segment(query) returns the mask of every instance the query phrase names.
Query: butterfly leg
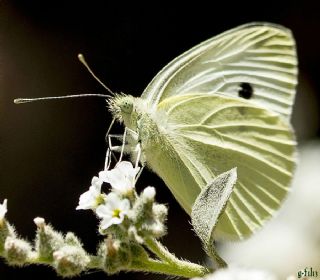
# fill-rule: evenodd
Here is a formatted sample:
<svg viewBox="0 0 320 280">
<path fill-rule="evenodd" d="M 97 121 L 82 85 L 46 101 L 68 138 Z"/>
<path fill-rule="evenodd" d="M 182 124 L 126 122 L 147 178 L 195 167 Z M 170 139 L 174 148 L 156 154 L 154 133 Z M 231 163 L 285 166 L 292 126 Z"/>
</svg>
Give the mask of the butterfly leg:
<svg viewBox="0 0 320 280">
<path fill-rule="evenodd" d="M 109 136 L 108 134 L 108 147 L 111 151 L 120 152 L 121 150 L 121 146 L 116 145 L 115 147 L 112 143 L 112 139 L 118 140 L 121 141 L 123 135 L 114 134 L 110 134 Z"/>
<path fill-rule="evenodd" d="M 146 165 L 142 165 L 140 169 L 135 178 L 135 181 L 136 183 L 142 173 L 143 170 L 145 166 Z"/>
<path fill-rule="evenodd" d="M 139 149 L 137 148 L 138 138 L 138 134 L 134 131 L 130 129 L 126 128 L 125 127 L 124 133 L 123 135 L 119 134 L 109 134 L 108 137 L 108 145 L 111 152 L 120 152 L 120 156 L 118 161 L 121 161 L 124 153 L 129 153 L 133 152 L 138 154 L 139 156 Z M 114 139 L 122 142 L 122 146 L 118 145 L 114 146 L 112 143 L 112 139 L 113 141 Z"/>
<path fill-rule="evenodd" d="M 106 158 L 107 160 L 108 156 L 108 151 L 110 151 L 110 156 L 111 154 L 113 158 L 116 162 L 118 161 L 116 157 L 113 152 L 120 152 L 121 150 L 121 146 L 114 146 L 112 143 L 112 139 L 113 139 L 117 140 L 122 141 L 123 134 L 110 134 L 108 135 L 107 136 L 108 142 L 108 146 Z M 110 163 L 106 163 L 105 166 L 110 165 Z"/>
<path fill-rule="evenodd" d="M 127 128 L 128 136 L 129 134 L 130 138 L 128 138 L 129 145 L 131 148 L 131 152 L 134 159 L 135 157 L 135 168 L 137 168 L 141 159 L 142 149 L 141 150 L 141 145 L 139 141 L 139 137 L 138 133 L 132 130 Z"/>
<path fill-rule="evenodd" d="M 121 148 L 121 154 L 120 152 L 119 163 L 122 159 L 126 143 L 127 131 L 127 127 L 125 127 L 123 136 L 123 140 Z"/>
<path fill-rule="evenodd" d="M 109 126 L 105 136 L 105 140 L 107 143 L 109 135 L 109 134 L 111 130 L 111 128 L 112 128 L 114 124 L 116 119 L 114 118 L 113 118 Z"/>
<path fill-rule="evenodd" d="M 141 147 L 140 143 L 138 143 L 135 148 L 135 151 L 137 155 L 135 163 L 135 168 L 137 168 L 140 160 L 141 154 Z"/>
<path fill-rule="evenodd" d="M 138 180 L 146 164 L 145 161 L 143 162 L 139 161 L 141 160 L 142 149 L 141 151 L 141 145 L 139 141 L 138 144 L 137 144 L 135 149 L 137 153 L 137 155 L 135 163 L 135 168 L 137 168 L 139 164 L 139 162 L 141 162 L 141 167 L 137 175 L 136 174 L 135 183 Z"/>
<path fill-rule="evenodd" d="M 138 146 L 138 134 L 134 131 L 126 127 L 125 128 L 123 136 L 123 141 L 119 161 L 121 161 L 126 147 L 129 152 L 133 152 L 138 154 L 138 158 L 140 157 L 140 153 L 141 149 Z M 126 143 L 127 141 L 128 143 L 128 144 Z"/>
<path fill-rule="evenodd" d="M 107 152 L 106 150 L 106 154 L 105 161 L 104 170 L 108 170 L 110 166 L 111 162 L 111 150 L 108 146 Z"/>
</svg>

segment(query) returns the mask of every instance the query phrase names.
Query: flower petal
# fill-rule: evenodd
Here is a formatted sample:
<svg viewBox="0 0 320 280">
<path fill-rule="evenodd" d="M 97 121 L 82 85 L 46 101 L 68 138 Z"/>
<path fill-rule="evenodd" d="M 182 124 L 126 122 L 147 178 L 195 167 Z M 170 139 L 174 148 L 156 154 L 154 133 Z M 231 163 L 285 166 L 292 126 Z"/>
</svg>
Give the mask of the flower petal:
<svg viewBox="0 0 320 280">
<path fill-rule="evenodd" d="M 118 163 L 116 167 L 117 168 L 127 176 L 125 177 L 131 178 L 133 179 L 139 171 L 140 167 L 134 168 L 131 162 L 125 161 L 121 161 L 123 162 Z"/>
<path fill-rule="evenodd" d="M 5 216 L 5 215 L 7 212 L 7 199 L 4 199 L 3 203 L 1 204 L 0 205 L 0 220 L 3 220 Z"/>
<path fill-rule="evenodd" d="M 92 178 L 91 185 L 93 187 L 100 192 L 101 192 L 101 187 L 103 182 L 99 177 L 95 176 Z"/>
<path fill-rule="evenodd" d="M 113 217 L 112 220 L 112 224 L 118 224 L 122 223 L 122 222 L 124 219 L 124 215 L 120 215 L 120 217 Z"/>
<path fill-rule="evenodd" d="M 117 168 L 111 170 L 107 170 L 99 172 L 99 178 L 105 182 L 108 183 L 112 184 L 112 182 L 121 181 L 123 178 L 123 176 L 119 169 L 115 169 Z"/>
<path fill-rule="evenodd" d="M 128 161 L 123 161 L 119 162 L 116 166 L 116 168 L 120 170 L 122 172 L 126 174 L 132 173 L 133 169 L 134 169 L 132 163 Z"/>
<path fill-rule="evenodd" d="M 103 219 L 100 224 L 101 229 L 104 230 L 111 226 L 113 224 L 112 219 L 112 218 L 108 219 Z"/>
<path fill-rule="evenodd" d="M 121 208 L 121 201 L 122 201 L 119 196 L 115 193 L 112 192 L 107 195 L 107 204 L 110 208 L 110 209 L 114 210 L 115 209 Z"/>
<path fill-rule="evenodd" d="M 91 191 L 89 190 L 81 195 L 79 199 L 79 204 L 76 209 L 76 210 L 80 210 L 80 209 L 84 210 L 91 209 L 93 202 L 94 199 Z"/>
<path fill-rule="evenodd" d="M 122 210 L 121 213 L 127 213 L 129 211 L 130 207 L 130 203 L 128 199 L 123 199 L 120 203 L 120 209 Z"/>
<path fill-rule="evenodd" d="M 109 171 L 108 170 L 99 172 L 99 178 L 105 182 L 109 183 L 115 191 L 121 194 L 124 194 L 130 192 L 134 187 L 134 179 L 139 170 L 139 168 L 133 168 L 133 166 L 131 162 L 127 161 L 122 161 L 117 164 L 115 168 Z"/>
<path fill-rule="evenodd" d="M 116 193 L 111 192 L 107 196 L 104 204 L 97 207 L 96 212 L 97 216 L 102 220 L 100 224 L 101 229 L 105 230 L 113 224 L 120 224 L 124 220 L 124 216 L 127 215 L 128 212 L 130 208 L 130 201 L 127 199 L 121 199 Z"/>
<path fill-rule="evenodd" d="M 96 213 L 99 218 L 106 219 L 112 218 L 112 210 L 109 205 L 103 204 L 105 205 L 101 205 L 97 207 L 96 212 Z"/>
<path fill-rule="evenodd" d="M 79 199 L 79 203 L 77 207 L 76 206 L 76 210 L 83 210 L 92 209 L 96 208 L 99 203 L 99 198 L 101 195 L 101 188 L 103 181 L 97 177 L 95 175 L 92 179 L 91 184 L 92 184 L 89 189 L 89 190 L 82 194 Z"/>
</svg>

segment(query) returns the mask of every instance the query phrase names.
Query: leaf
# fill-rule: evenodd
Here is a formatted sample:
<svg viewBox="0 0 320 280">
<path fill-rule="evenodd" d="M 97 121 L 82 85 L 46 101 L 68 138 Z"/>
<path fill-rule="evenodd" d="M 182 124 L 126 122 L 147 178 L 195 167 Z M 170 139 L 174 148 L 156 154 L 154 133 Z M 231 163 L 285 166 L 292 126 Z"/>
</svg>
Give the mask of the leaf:
<svg viewBox="0 0 320 280">
<path fill-rule="evenodd" d="M 213 234 L 214 230 L 219 218 L 223 211 L 232 192 L 236 182 L 237 178 L 237 170 L 238 169 L 234 168 L 230 170 L 217 176 L 214 180 L 205 187 L 198 196 L 192 208 L 191 217 L 192 224 L 195 231 L 201 240 L 203 244 L 205 251 L 211 256 L 215 254 L 213 246 L 214 241 L 213 238 Z"/>
</svg>

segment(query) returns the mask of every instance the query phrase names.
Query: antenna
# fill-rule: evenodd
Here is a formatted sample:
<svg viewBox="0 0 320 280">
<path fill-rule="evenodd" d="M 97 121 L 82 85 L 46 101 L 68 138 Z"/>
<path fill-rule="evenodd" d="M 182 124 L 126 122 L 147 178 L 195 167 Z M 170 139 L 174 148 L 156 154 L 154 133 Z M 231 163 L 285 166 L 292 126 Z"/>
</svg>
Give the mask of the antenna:
<svg viewBox="0 0 320 280">
<path fill-rule="evenodd" d="M 106 98 L 110 97 L 109 95 L 99 94 L 80 94 L 76 95 L 72 95 L 58 96 L 49 97 L 31 98 L 20 98 L 14 99 L 14 103 L 17 104 L 29 103 L 35 101 L 51 100 L 62 99 L 72 98 L 85 97 L 102 97 Z"/>
<path fill-rule="evenodd" d="M 114 96 L 115 95 L 114 92 L 110 91 L 112 90 L 108 88 L 94 73 L 89 66 L 85 60 L 84 56 L 80 53 L 79 55 L 78 53 L 78 58 L 81 63 L 86 67 L 88 71 L 93 77 L 97 81 L 110 93 Z"/>
<path fill-rule="evenodd" d="M 65 99 L 71 98 L 86 97 L 100 97 L 107 98 L 111 96 L 104 94 L 76 94 L 78 95 L 74 95 L 56 96 L 50 97 L 30 98 L 20 98 L 14 99 L 14 103 L 16 104 L 31 103 L 29 102 L 40 101 L 48 100 Z M 112 96 L 115 96 L 115 93 L 104 84 L 94 73 L 89 66 L 85 60 L 84 56 L 82 54 L 78 54 L 78 58 L 81 63 L 85 66 L 89 73 L 93 76 L 95 80 L 99 82 L 99 84 L 103 86 Z"/>
</svg>

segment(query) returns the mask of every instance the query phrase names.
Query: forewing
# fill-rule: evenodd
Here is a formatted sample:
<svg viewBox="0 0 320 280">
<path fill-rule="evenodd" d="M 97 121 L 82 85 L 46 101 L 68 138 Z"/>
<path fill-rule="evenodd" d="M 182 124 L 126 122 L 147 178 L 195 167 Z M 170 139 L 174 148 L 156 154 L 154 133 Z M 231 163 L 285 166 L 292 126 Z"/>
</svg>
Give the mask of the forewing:
<svg viewBox="0 0 320 280">
<path fill-rule="evenodd" d="M 196 92 L 210 95 L 215 94 L 238 97 L 243 83 L 249 84 L 252 89 L 253 94 L 249 101 L 280 114 L 287 118 L 291 115 L 295 94 L 295 87 L 297 83 L 297 59 L 294 39 L 290 31 L 281 26 L 264 23 L 252 23 L 227 31 L 196 46 L 179 56 L 162 69 L 155 77 L 143 92 L 142 96 L 151 106 L 155 106 L 167 98 Z"/>
<path fill-rule="evenodd" d="M 200 190 L 216 176 L 237 166 L 238 178 L 236 186 L 224 213 L 219 220 L 215 233 L 217 237 L 232 239 L 241 239 L 248 236 L 263 225 L 265 221 L 273 215 L 275 210 L 279 208 L 289 189 L 295 165 L 296 144 L 293 132 L 289 124 L 277 114 L 250 103 L 234 98 L 202 94 L 172 97 L 159 104 L 158 110 L 166 113 L 167 118 L 166 135 L 173 152 L 165 153 L 167 157 L 176 158 L 179 162 L 178 166 L 174 160 L 166 159 L 172 170 L 171 174 L 159 169 L 155 170 L 162 177 L 186 211 L 190 213 L 192 204 Z"/>
</svg>

